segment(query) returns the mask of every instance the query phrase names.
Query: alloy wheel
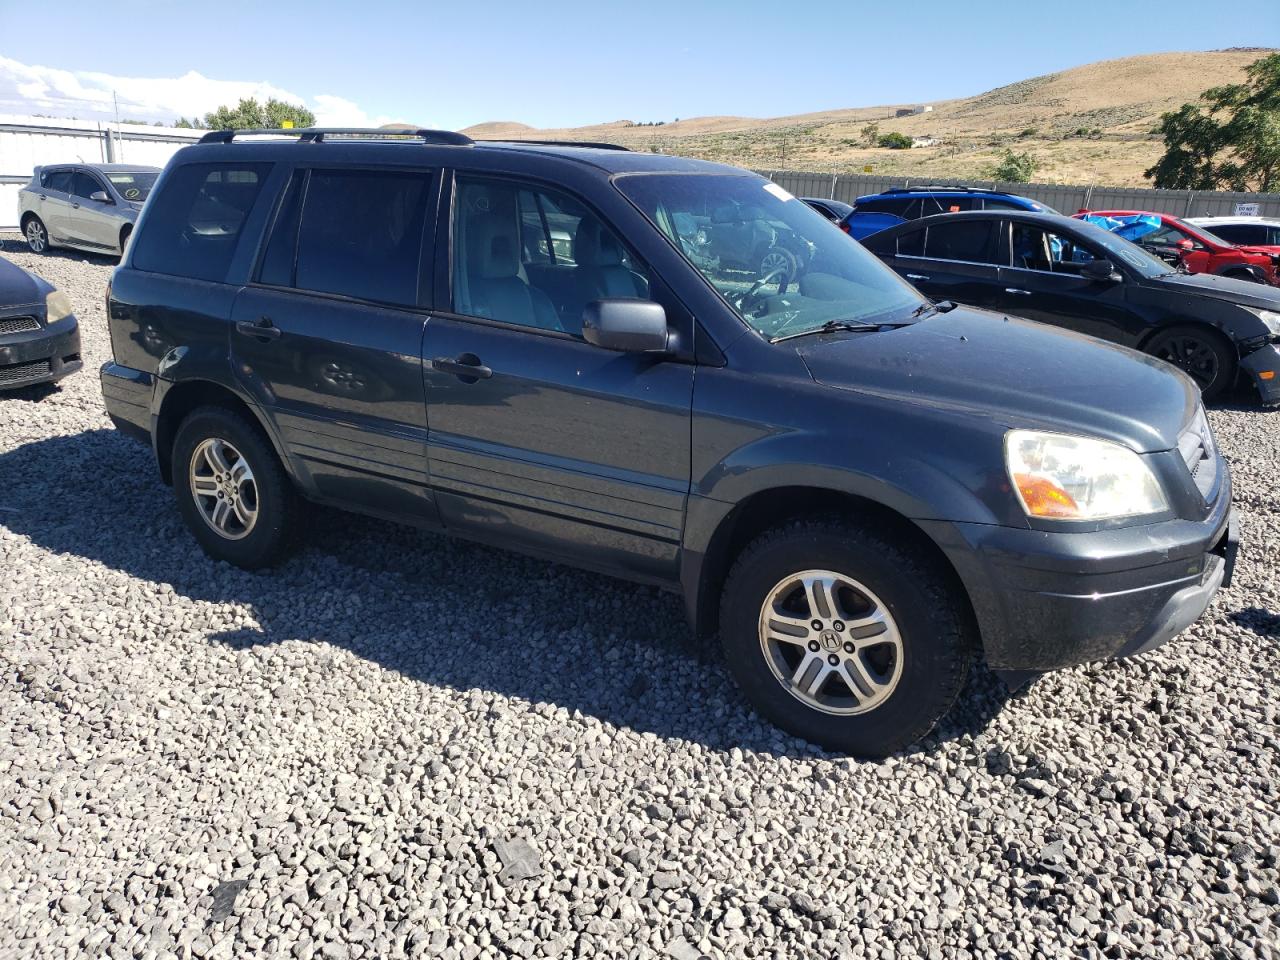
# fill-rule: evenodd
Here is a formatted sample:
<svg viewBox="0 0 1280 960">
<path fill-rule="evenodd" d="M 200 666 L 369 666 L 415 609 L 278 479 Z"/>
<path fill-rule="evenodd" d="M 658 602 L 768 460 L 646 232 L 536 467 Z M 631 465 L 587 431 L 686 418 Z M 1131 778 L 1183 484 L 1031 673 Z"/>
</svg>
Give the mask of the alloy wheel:
<svg viewBox="0 0 1280 960">
<path fill-rule="evenodd" d="M 219 535 L 230 540 L 239 540 L 249 535 L 257 522 L 259 502 L 258 491 L 252 469 L 242 454 L 229 442 L 216 437 L 204 440 L 193 451 L 189 468 L 189 479 L 192 494 L 201 517 Z"/>
<path fill-rule="evenodd" d="M 903 669 L 903 644 L 897 624 L 884 602 L 865 586 L 848 576 L 827 570 L 807 570 L 784 578 L 766 596 L 759 618 L 759 641 L 766 661 L 774 675 L 787 691 L 811 708 L 828 714 L 848 716 L 866 713 L 881 705 L 896 689 Z"/>
<path fill-rule="evenodd" d="M 1192 377 L 1203 389 L 1215 382 L 1219 373 L 1219 361 L 1216 353 L 1209 344 L 1202 339 L 1193 335 L 1179 335 L 1163 342 L 1155 353 L 1156 356 L 1174 365 Z"/>
<path fill-rule="evenodd" d="M 26 238 L 30 249 L 36 253 L 43 253 L 47 246 L 47 236 L 43 225 L 39 220 L 33 219 L 27 223 L 25 230 Z"/>
</svg>

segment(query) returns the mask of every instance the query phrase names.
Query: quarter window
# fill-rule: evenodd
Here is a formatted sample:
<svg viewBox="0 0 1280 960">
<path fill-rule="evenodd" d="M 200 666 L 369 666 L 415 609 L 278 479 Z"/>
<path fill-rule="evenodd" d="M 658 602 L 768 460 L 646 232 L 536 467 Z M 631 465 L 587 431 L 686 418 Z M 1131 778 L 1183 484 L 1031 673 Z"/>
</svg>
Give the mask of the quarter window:
<svg viewBox="0 0 1280 960">
<path fill-rule="evenodd" d="M 144 228 L 131 241 L 131 263 L 140 270 L 218 282 L 224 281 L 244 223 L 258 196 L 271 164 L 244 164 L 211 163 L 181 165 L 169 174 L 160 193 L 151 202 Z"/>
<path fill-rule="evenodd" d="M 1209 228 L 1215 235 L 1233 244 L 1265 244 L 1267 240 L 1267 227 L 1263 225 L 1237 224 L 1229 224 L 1225 225 L 1214 225 Z"/>
<path fill-rule="evenodd" d="M 996 222 L 988 220 L 974 220 L 960 219 L 955 221 L 939 223 L 928 228 L 925 244 L 925 256 L 934 259 L 982 263 L 996 263 L 995 248 Z"/>
</svg>

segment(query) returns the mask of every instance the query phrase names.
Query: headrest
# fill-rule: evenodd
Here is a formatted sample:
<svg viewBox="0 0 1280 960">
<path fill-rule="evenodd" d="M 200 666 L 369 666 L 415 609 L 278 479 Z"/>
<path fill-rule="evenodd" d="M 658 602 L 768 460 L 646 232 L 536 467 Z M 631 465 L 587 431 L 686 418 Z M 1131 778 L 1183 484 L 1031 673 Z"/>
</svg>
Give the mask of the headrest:
<svg viewBox="0 0 1280 960">
<path fill-rule="evenodd" d="M 469 224 L 470 244 L 476 272 L 483 279 L 495 279 L 518 276 L 520 264 L 514 226 L 497 215 L 487 215 L 474 218 Z"/>
<path fill-rule="evenodd" d="M 580 266 L 601 267 L 622 265 L 624 259 L 624 253 L 621 244 L 616 237 L 593 218 L 584 217 L 579 221 L 575 238 L 575 260 Z"/>
</svg>

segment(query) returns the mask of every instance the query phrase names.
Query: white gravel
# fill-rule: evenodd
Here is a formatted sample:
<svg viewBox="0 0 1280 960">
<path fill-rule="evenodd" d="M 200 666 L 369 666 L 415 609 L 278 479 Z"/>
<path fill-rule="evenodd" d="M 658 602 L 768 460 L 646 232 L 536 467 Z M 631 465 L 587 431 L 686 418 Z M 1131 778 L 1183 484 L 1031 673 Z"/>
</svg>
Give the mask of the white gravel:
<svg viewBox="0 0 1280 960">
<path fill-rule="evenodd" d="M 57 388 L 0 400 L 0 957 L 674 957 L 1279 957 L 1280 931 L 1280 772 L 1277 709 L 1280 615 L 1280 415 L 1243 406 L 1210 413 L 1235 471 L 1244 542 L 1236 582 L 1186 636 L 1145 658 L 1057 672 L 1002 706 L 998 683 L 979 669 L 951 720 L 915 752 L 871 764 L 825 754 L 767 727 L 749 711 L 720 664 L 694 655 L 674 596 L 341 513 L 320 512 L 307 547 L 280 570 L 258 576 L 211 563 L 196 549 L 143 447 L 114 432 L 104 414 L 96 368 L 109 357 L 102 299 L 112 261 L 78 254 L 30 256 L 9 236 L 1 252 L 69 293 L 81 320 L 86 369 Z"/>
</svg>

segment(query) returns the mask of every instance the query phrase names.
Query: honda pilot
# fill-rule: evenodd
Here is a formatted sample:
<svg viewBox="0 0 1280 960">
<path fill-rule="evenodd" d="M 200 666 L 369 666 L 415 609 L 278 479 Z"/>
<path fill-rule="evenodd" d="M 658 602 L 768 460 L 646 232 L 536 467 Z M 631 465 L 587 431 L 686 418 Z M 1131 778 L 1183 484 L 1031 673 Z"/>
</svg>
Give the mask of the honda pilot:
<svg viewBox="0 0 1280 960">
<path fill-rule="evenodd" d="M 147 440 L 191 534 L 211 557 L 251 569 L 280 562 L 300 532 L 302 503 L 317 502 L 417 525 L 679 592 L 697 635 L 719 637 L 729 669 L 756 708 L 787 731 L 834 749 L 875 756 L 903 748 L 925 735 L 953 704 L 976 655 L 1012 682 L 1072 664 L 1144 653 L 1195 622 L 1232 571 L 1235 541 L 1230 479 L 1191 379 L 1159 360 L 1073 332 L 925 298 L 819 214 L 775 184 L 735 167 L 594 145 L 476 142 L 452 132 L 289 131 L 216 131 L 171 159 L 108 290 L 112 359 L 100 372 L 108 411 L 119 428 Z M 716 211 L 747 211 L 804 256 L 752 257 Z"/>
</svg>

